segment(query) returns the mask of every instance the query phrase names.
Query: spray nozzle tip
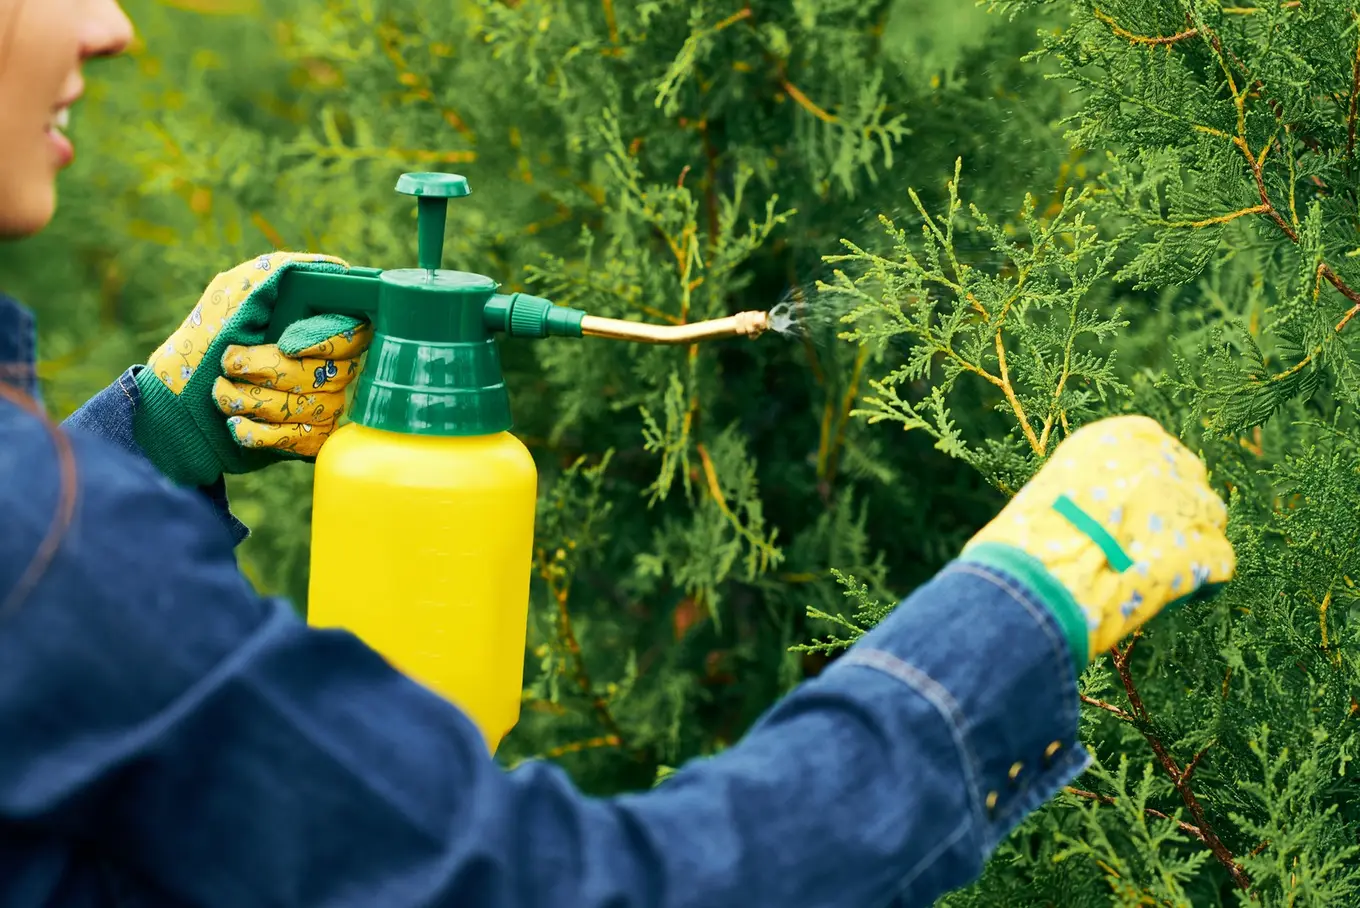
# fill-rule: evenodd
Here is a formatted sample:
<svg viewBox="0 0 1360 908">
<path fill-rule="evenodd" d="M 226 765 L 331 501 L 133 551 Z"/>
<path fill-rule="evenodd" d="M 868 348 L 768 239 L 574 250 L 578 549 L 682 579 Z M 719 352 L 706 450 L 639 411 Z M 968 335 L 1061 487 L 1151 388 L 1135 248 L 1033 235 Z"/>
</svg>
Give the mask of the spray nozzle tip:
<svg viewBox="0 0 1360 908">
<path fill-rule="evenodd" d="M 770 328 L 769 312 L 761 311 L 746 311 L 735 314 L 736 328 L 739 335 L 754 339 L 758 337 Z"/>
</svg>

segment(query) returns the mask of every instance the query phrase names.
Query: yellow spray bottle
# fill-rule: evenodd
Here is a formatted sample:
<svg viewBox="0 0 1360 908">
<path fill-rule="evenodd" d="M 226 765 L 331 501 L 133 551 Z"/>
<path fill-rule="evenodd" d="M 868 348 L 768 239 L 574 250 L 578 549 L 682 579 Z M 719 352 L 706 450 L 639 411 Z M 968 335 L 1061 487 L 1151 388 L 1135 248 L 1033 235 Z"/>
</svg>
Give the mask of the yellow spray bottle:
<svg viewBox="0 0 1360 908">
<path fill-rule="evenodd" d="M 338 312 L 372 319 L 376 332 L 356 387 L 349 423 L 335 431 L 316 459 L 308 620 L 314 627 L 346 627 L 402 670 L 460 706 L 479 727 L 492 753 L 519 719 L 538 475 L 527 448 L 509 432 L 513 422 L 494 335 L 524 338 L 599 336 L 653 343 L 690 343 L 716 337 L 757 336 L 769 325 L 765 312 L 744 312 L 727 318 L 681 326 L 659 326 L 594 317 L 528 294 L 501 294 L 491 277 L 441 268 L 448 200 L 470 194 L 463 176 L 420 172 L 401 176 L 396 191 L 418 198 L 418 269 L 354 268 L 344 275 L 293 271 L 284 275 L 267 339 L 276 340 L 291 322 L 317 313 Z"/>
</svg>

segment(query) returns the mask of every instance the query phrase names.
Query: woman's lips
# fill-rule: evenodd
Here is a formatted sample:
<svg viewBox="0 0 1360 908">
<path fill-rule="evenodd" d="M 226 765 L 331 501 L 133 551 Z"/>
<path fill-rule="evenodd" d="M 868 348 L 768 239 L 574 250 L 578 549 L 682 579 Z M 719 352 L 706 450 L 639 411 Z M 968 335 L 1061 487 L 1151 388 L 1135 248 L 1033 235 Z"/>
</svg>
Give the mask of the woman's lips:
<svg viewBox="0 0 1360 908">
<path fill-rule="evenodd" d="M 62 106 L 54 115 L 46 130 L 46 135 L 50 146 L 61 167 L 68 166 L 74 159 L 74 147 L 63 131 L 69 127 L 70 115 L 70 106 Z"/>
</svg>

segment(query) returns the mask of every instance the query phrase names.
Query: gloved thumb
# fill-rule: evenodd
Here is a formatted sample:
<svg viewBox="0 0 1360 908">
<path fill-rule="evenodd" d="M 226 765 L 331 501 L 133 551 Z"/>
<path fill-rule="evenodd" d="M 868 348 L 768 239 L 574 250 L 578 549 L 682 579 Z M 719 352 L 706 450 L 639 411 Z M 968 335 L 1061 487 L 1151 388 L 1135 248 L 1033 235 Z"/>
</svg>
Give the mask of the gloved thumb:
<svg viewBox="0 0 1360 908">
<path fill-rule="evenodd" d="M 294 322 L 284 331 L 277 344 L 280 353 L 291 358 L 304 358 L 311 357 L 338 360 L 351 359 L 360 355 L 367 349 L 372 338 L 372 330 L 369 322 L 346 315 L 328 313 L 314 316 Z"/>
</svg>

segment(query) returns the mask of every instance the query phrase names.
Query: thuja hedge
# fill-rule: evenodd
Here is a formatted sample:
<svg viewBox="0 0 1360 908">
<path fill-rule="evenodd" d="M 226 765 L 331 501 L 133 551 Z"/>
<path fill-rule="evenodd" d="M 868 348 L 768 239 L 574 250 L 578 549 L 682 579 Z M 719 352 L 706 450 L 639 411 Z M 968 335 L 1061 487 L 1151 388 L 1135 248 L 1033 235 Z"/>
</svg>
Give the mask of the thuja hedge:
<svg viewBox="0 0 1360 908">
<path fill-rule="evenodd" d="M 453 5 L 425 0 L 137 0 L 128 4 L 142 35 L 132 57 L 103 66 L 73 130 L 81 153 L 53 232 L 2 251 L 7 283 L 43 317 L 45 395 L 61 416 L 170 332 L 215 272 L 269 248 L 308 248 L 387 268 L 414 262 L 412 208 L 391 191 L 399 172 L 428 169 L 464 173 L 474 194 L 453 206 L 446 262 L 602 315 L 677 322 L 778 305 L 798 318 L 789 334 L 680 350 L 551 342 L 505 346 L 518 432 L 534 450 L 542 478 L 524 716 L 502 759 L 556 758 L 593 792 L 651 785 L 681 760 L 722 750 L 780 692 L 814 672 L 945 561 L 1077 425 L 1116 412 L 1150 413 L 1203 454 L 1229 507 L 1241 573 L 1226 596 L 1159 621 L 1085 673 L 1083 735 L 1098 765 L 1008 839 L 979 884 L 946 900 L 951 905 L 1354 905 L 1360 898 L 1355 609 L 1360 498 L 1354 315 L 1360 311 L 1356 141 L 1360 86 L 1358 11 L 1336 0 L 1229 5 L 1203 0 L 1000 2 L 984 9 L 946 0 L 464 0 Z M 232 482 L 238 512 L 255 528 L 241 562 L 261 589 L 305 603 L 310 467 L 288 464 Z"/>
</svg>

